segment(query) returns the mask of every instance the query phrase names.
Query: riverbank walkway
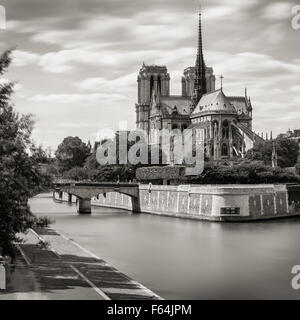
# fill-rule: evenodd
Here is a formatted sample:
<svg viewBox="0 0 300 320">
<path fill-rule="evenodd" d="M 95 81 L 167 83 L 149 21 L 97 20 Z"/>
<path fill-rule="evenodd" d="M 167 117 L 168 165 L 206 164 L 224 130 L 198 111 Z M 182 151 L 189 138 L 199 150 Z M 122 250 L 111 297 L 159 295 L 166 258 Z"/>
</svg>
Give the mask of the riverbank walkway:
<svg viewBox="0 0 300 320">
<path fill-rule="evenodd" d="M 30 230 L 24 237 L 25 243 L 19 245 L 19 253 L 16 260 L 14 271 L 9 273 L 7 284 L 7 290 L 0 292 L 0 300 L 102 300 L 156 300 L 163 299 L 142 285 L 125 275 L 70 239 L 50 228 Z"/>
</svg>

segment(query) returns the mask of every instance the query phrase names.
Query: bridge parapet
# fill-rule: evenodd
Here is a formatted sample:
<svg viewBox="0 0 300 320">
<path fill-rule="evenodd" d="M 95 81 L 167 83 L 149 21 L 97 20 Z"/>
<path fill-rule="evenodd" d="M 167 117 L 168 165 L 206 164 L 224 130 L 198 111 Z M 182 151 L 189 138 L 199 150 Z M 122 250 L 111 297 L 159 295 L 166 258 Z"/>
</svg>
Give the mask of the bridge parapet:
<svg viewBox="0 0 300 320">
<path fill-rule="evenodd" d="M 97 195 L 110 192 L 117 192 L 122 193 L 135 198 L 138 198 L 139 194 L 139 189 L 138 184 L 97 184 L 75 183 L 70 184 L 55 184 L 56 190 L 64 192 L 77 196 L 78 198 L 85 199 L 96 197 Z"/>
<path fill-rule="evenodd" d="M 110 183 L 70 182 L 65 182 L 61 183 L 54 183 L 55 190 L 60 193 L 64 192 L 70 195 L 75 195 L 78 199 L 79 204 L 78 211 L 80 213 L 91 213 L 91 199 L 101 194 L 105 194 L 111 192 L 118 192 L 129 196 L 132 198 L 133 210 L 135 212 L 140 212 L 139 197 L 139 185 L 130 183 Z"/>
</svg>

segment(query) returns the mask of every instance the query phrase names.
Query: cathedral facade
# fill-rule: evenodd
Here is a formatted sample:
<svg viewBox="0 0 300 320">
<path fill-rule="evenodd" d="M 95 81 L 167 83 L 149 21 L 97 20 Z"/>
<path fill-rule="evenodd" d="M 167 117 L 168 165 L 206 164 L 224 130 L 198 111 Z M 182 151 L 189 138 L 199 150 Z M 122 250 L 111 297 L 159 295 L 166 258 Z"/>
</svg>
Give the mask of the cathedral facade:
<svg viewBox="0 0 300 320">
<path fill-rule="evenodd" d="M 211 161 L 230 160 L 244 156 L 247 150 L 253 147 L 253 142 L 257 139 L 263 139 L 252 131 L 252 105 L 246 91 L 243 96 L 226 96 L 222 87 L 216 90 L 215 85 L 215 76 L 212 68 L 206 66 L 203 53 L 201 19 L 201 12 L 199 18 L 198 46 L 195 66 L 186 68 L 183 73 L 182 80 L 182 90 L 181 95 L 170 95 L 170 76 L 166 66 L 146 65 L 144 63 L 138 74 L 138 102 L 136 106 L 136 121 L 137 129 L 146 130 L 151 141 L 151 131 L 166 129 L 177 129 L 184 130 L 188 128 L 194 129 L 198 128 L 203 129 L 205 154 L 206 159 Z"/>
</svg>

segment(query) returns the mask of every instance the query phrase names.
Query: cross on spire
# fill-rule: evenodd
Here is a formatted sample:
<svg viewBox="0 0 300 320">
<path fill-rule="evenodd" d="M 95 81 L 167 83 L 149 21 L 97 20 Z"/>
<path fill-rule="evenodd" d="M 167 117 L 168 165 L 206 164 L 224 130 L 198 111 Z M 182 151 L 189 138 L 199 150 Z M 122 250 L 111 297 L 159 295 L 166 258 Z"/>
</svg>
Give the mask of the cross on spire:
<svg viewBox="0 0 300 320">
<path fill-rule="evenodd" d="M 220 76 L 221 84 L 221 89 L 223 89 L 223 82 L 224 76 L 222 75 Z"/>
</svg>

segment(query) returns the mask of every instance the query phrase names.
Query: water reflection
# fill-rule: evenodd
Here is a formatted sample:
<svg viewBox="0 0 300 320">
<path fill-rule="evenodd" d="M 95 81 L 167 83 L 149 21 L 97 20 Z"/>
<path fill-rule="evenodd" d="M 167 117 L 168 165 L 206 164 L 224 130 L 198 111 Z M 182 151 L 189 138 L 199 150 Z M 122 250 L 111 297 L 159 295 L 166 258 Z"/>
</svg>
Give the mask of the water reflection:
<svg viewBox="0 0 300 320">
<path fill-rule="evenodd" d="M 34 213 L 41 216 L 47 216 L 56 221 L 53 227 L 73 239 L 86 248 L 165 298 L 169 299 L 246 298 L 264 299 L 269 298 L 300 298 L 300 292 L 293 290 L 290 285 L 292 277 L 291 272 L 292 265 L 300 264 L 300 219 L 277 220 L 255 223 L 229 223 L 223 224 L 161 217 L 146 214 L 134 215 L 122 210 L 94 207 L 92 216 L 78 216 L 74 205 L 54 202 L 50 194 L 37 196 L 29 202 Z"/>
</svg>

